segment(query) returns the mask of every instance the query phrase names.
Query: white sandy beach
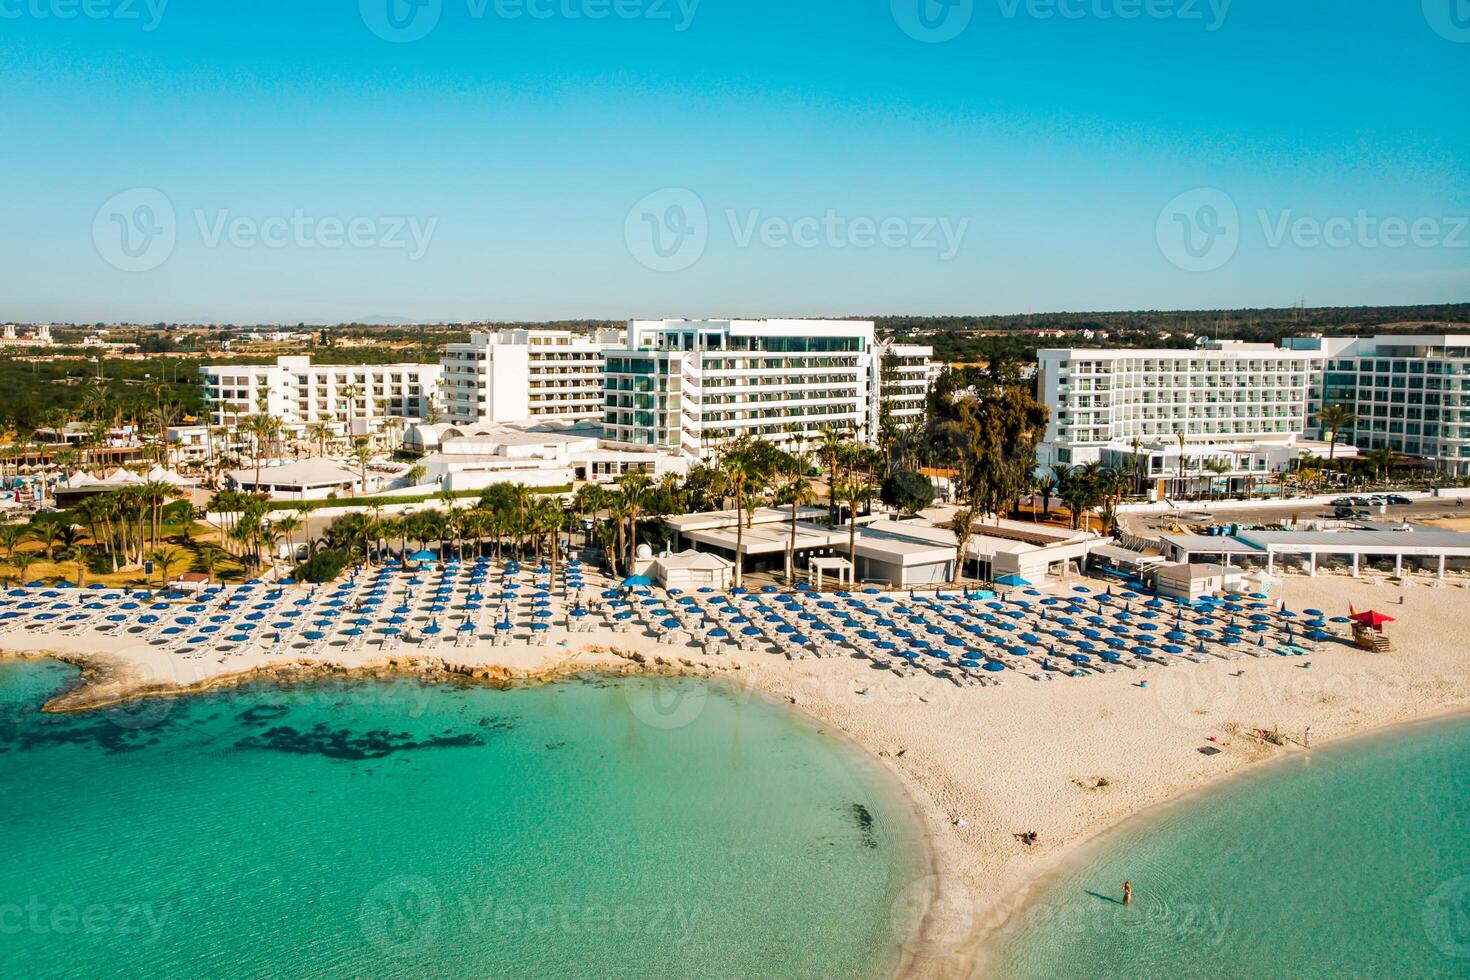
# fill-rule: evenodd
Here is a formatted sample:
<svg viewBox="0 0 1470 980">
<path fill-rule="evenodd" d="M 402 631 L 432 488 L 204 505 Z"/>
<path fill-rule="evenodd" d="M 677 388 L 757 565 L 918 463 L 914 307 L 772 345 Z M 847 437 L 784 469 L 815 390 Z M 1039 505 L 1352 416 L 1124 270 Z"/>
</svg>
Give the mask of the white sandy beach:
<svg viewBox="0 0 1470 980">
<path fill-rule="evenodd" d="M 925 675 L 902 679 L 856 658 L 789 661 L 770 652 L 706 653 L 694 646 L 666 646 L 639 632 L 552 633 L 546 647 L 443 646 L 420 655 L 411 642 L 384 655 L 374 644 L 351 654 L 334 647 L 310 659 L 308 667 L 417 669 L 475 671 L 488 681 L 545 679 L 586 669 L 657 669 L 721 674 L 748 692 L 782 699 L 839 730 L 885 762 L 899 778 L 926 821 L 935 875 L 905 891 L 909 907 L 894 910 L 894 931 L 901 936 L 927 909 L 921 934 L 907 937 L 910 974 L 951 978 L 985 970 L 976 948 L 1026 900 L 1029 886 L 1099 833 L 1151 807 L 1259 762 L 1306 750 L 1301 743 L 1309 726 L 1313 745 L 1401 722 L 1470 709 L 1470 644 L 1462 637 L 1470 616 L 1470 590 L 1373 586 L 1340 578 L 1290 577 L 1272 598 L 1341 616 L 1350 602 L 1399 617 L 1388 629 L 1396 651 L 1375 655 L 1330 641 L 1307 670 L 1297 660 L 1277 657 L 1178 664 L 1042 683 L 1008 673 L 1003 687 L 962 687 Z M 191 660 L 121 636 L 10 633 L 0 638 L 5 651 L 49 654 L 110 668 L 99 689 L 104 701 L 133 692 L 199 689 L 304 661 L 299 652 L 259 648 L 220 662 L 209 654 Z M 1249 733 L 1275 727 L 1290 739 L 1285 747 L 1263 742 Z M 1013 835 L 1035 830 L 1040 843 L 1025 847 Z"/>
</svg>

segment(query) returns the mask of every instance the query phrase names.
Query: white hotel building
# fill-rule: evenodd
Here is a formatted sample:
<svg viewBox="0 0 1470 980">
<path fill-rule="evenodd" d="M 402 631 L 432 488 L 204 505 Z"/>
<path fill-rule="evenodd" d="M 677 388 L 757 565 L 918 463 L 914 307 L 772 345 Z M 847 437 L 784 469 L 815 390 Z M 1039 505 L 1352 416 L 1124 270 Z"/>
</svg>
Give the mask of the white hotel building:
<svg viewBox="0 0 1470 980">
<path fill-rule="evenodd" d="M 260 400 L 264 396 L 264 411 L 282 422 L 286 429 L 300 438 L 308 425 L 321 422 L 331 424 L 337 434 L 368 435 L 383 430 L 387 418 L 413 420 L 428 416 L 442 369 L 436 364 L 312 364 L 310 356 L 282 356 L 272 365 L 229 364 L 200 367 L 208 425 L 233 426 L 261 411 Z"/>
<path fill-rule="evenodd" d="M 677 452 L 692 458 L 709 458 L 727 441 L 744 434 L 783 444 L 798 437 L 817 438 L 825 428 L 845 429 L 856 438 L 873 440 L 878 426 L 879 357 L 872 321 L 798 320 L 690 320 L 630 321 L 623 347 L 606 351 L 603 422 L 607 441 L 622 446 Z"/>
<path fill-rule="evenodd" d="M 469 343 L 447 345 L 442 356 L 442 409 L 447 420 L 466 424 L 521 421 L 577 421 L 600 420 L 603 413 L 603 347 L 619 342 L 619 331 L 606 331 L 590 337 L 559 330 L 511 329 L 473 335 Z"/>
<path fill-rule="evenodd" d="M 1313 337 L 1288 348 L 1223 340 L 1187 350 L 1089 349 L 1045 349 L 1038 351 L 1037 396 L 1051 408 L 1051 418 L 1037 457 L 1041 468 L 1097 461 L 1117 466 L 1137 455 L 1145 457 L 1149 482 L 1162 494 L 1198 489 L 1201 481 L 1224 480 L 1230 490 L 1248 490 L 1251 481 L 1282 470 L 1305 451 L 1326 456 L 1327 446 L 1302 437 L 1312 425 L 1313 395 L 1332 343 Z M 1338 457 L 1353 454 L 1351 444 L 1338 446 Z M 1213 473 L 1207 466 L 1217 460 L 1225 468 Z M 1185 475 L 1180 478 L 1181 440 Z"/>
<path fill-rule="evenodd" d="M 1319 387 L 1314 393 L 1313 413 L 1325 404 L 1341 404 L 1354 411 L 1355 421 L 1338 436 L 1361 449 L 1385 449 L 1430 460 L 1438 468 L 1460 475 L 1470 473 L 1470 334 L 1409 335 L 1403 334 L 1358 338 L 1331 338 Z M 1287 345 L 1310 344 L 1320 338 L 1290 338 Z"/>
<path fill-rule="evenodd" d="M 926 401 L 928 392 L 935 377 L 932 363 L 933 347 L 885 342 L 879 348 L 880 398 L 890 420 L 901 428 L 922 424 L 926 418 Z"/>
</svg>

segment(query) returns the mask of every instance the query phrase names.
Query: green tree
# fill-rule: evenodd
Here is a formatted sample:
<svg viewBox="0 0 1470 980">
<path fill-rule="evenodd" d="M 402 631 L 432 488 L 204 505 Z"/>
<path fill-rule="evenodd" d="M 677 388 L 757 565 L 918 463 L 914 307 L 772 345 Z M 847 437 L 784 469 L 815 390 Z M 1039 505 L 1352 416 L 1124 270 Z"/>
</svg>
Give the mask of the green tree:
<svg viewBox="0 0 1470 980">
<path fill-rule="evenodd" d="M 1352 426 L 1355 420 L 1355 414 L 1352 409 L 1345 405 L 1334 404 L 1323 407 L 1316 415 L 1316 420 L 1324 431 L 1328 433 L 1329 443 L 1329 464 L 1335 459 L 1335 448 L 1341 431 Z"/>
<path fill-rule="evenodd" d="M 879 498 L 887 505 L 904 514 L 913 514 L 930 506 L 936 497 L 936 492 L 931 480 L 922 474 L 911 470 L 895 470 L 883 481 Z"/>
</svg>

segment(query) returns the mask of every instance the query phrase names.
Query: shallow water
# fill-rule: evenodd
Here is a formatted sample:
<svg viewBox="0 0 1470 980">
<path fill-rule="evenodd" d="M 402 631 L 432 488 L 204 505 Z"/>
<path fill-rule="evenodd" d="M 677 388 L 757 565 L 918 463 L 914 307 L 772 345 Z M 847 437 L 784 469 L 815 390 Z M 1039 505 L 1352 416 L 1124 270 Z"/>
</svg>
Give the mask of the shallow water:
<svg viewBox="0 0 1470 980">
<path fill-rule="evenodd" d="M 1470 720 L 1459 719 L 1335 746 L 1240 779 L 1167 809 L 1114 836 L 1047 887 L 997 943 L 995 975 L 1020 978 L 1120 976 L 1147 977 L 1470 977 Z M 1132 881 L 1135 903 L 1127 908 L 1118 902 L 1123 881 Z"/>
<path fill-rule="evenodd" d="M 721 686 L 682 680 L 591 680 L 509 692 L 402 682 L 262 686 L 80 715 L 41 715 L 38 705 L 74 676 L 69 667 L 40 661 L 0 663 L 0 972 L 6 976 L 337 976 L 863 977 L 892 973 L 900 950 L 895 902 L 921 871 L 914 827 L 903 802 L 871 761 L 785 710 Z"/>
</svg>

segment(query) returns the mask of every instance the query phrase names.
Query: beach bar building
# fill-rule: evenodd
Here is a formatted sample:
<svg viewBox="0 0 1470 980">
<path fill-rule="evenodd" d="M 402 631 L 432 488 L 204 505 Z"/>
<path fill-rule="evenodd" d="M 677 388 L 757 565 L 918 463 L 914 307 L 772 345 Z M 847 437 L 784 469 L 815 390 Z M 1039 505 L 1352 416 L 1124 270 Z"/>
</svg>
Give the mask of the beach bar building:
<svg viewBox="0 0 1470 980">
<path fill-rule="evenodd" d="M 824 507 L 799 507 L 794 530 L 795 573 L 809 572 L 817 559 L 855 557 L 852 573 L 859 581 L 901 588 L 940 585 L 954 581 L 957 539 L 944 520 L 952 520 L 952 508 L 938 508 L 914 518 L 899 520 L 877 515 L 858 516 L 855 535 L 844 522 L 834 526 L 817 522 L 828 515 Z M 986 582 L 1009 574 L 1039 584 L 1049 576 L 1065 576 L 1069 565 L 1083 563 L 1089 550 L 1103 542 L 1099 535 L 1003 520 L 976 523 L 966 551 L 966 576 Z M 673 539 L 670 546 L 713 551 L 741 564 L 743 572 L 785 572 L 786 554 L 793 544 L 793 525 L 787 508 L 758 508 L 747 515 L 747 525 L 737 532 L 735 512 L 676 515 L 664 520 Z"/>
<path fill-rule="evenodd" d="M 1359 575 L 1365 562 L 1393 562 L 1393 575 L 1402 577 L 1406 565 L 1434 572 L 1442 579 L 1448 567 L 1462 568 L 1470 566 L 1470 535 L 1460 532 L 1409 525 L 1398 527 L 1327 531 L 1269 531 L 1243 530 L 1233 536 L 1165 534 L 1160 537 L 1166 557 L 1175 562 L 1212 561 L 1263 568 L 1269 574 L 1275 574 L 1278 565 L 1299 567 L 1309 575 L 1315 575 L 1320 565 L 1331 563 L 1344 565 L 1354 577 Z"/>
<path fill-rule="evenodd" d="M 691 591 L 706 587 L 722 591 L 730 589 L 733 572 L 733 562 L 718 555 L 691 549 L 675 554 L 665 554 L 654 559 L 651 568 L 651 577 L 666 589 L 677 589 Z"/>
</svg>

